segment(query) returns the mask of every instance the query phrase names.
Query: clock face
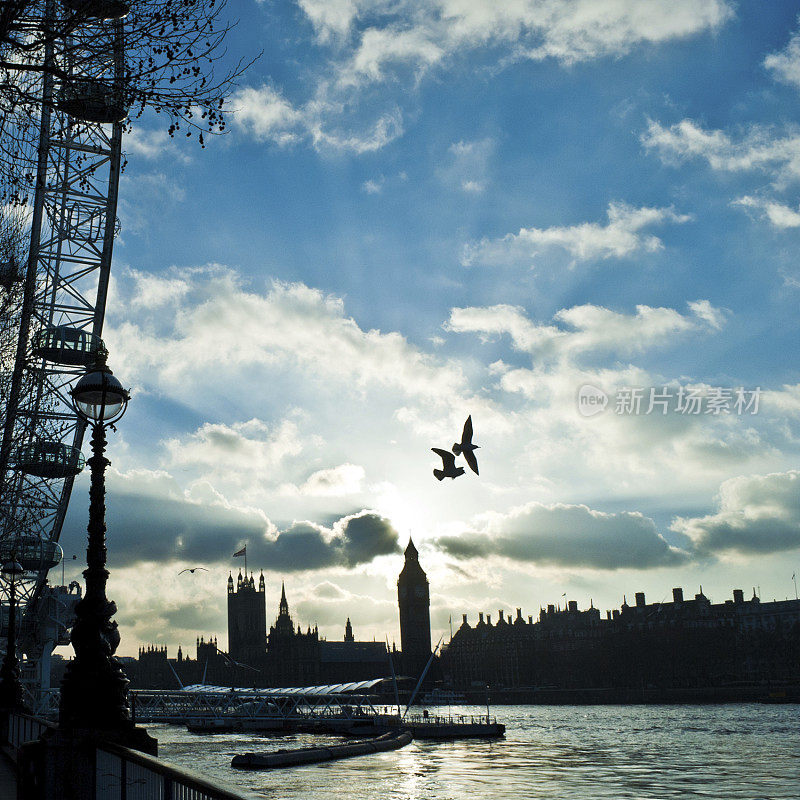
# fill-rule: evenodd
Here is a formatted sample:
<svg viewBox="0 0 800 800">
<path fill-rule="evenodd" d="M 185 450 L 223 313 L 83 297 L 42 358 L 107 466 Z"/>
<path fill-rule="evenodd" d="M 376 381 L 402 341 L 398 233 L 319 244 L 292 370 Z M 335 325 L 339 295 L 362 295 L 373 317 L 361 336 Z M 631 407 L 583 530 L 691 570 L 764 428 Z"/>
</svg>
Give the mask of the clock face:
<svg viewBox="0 0 800 800">
<path fill-rule="evenodd" d="M 403 586 L 399 588 L 399 596 L 404 599 L 407 595 L 407 590 L 405 586 Z"/>
<path fill-rule="evenodd" d="M 420 586 L 416 586 L 418 587 L 415 587 L 415 596 L 418 598 L 424 598 L 425 594 L 424 587 Z"/>
</svg>

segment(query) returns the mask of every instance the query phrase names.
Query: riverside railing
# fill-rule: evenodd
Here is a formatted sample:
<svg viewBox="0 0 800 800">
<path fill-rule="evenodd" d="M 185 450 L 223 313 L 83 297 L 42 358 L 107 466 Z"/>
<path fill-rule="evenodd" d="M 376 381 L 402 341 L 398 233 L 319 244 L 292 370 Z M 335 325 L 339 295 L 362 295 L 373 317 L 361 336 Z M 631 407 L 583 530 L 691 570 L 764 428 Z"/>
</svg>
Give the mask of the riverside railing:
<svg viewBox="0 0 800 800">
<path fill-rule="evenodd" d="M 415 714 L 406 716 L 404 721 L 418 725 L 429 725 L 433 726 L 440 725 L 497 725 L 496 717 L 485 714 L 479 715 L 457 715 Z"/>
<path fill-rule="evenodd" d="M 174 766 L 157 758 L 111 743 L 102 743 L 95 748 L 94 765 L 94 775 L 89 774 L 87 782 L 95 788 L 90 796 L 95 800 L 247 800 L 245 795 L 216 785 L 201 776 Z M 57 728 L 54 724 L 34 716 L 21 713 L 9 713 L 6 735 L 8 748 L 15 761 L 23 744 L 37 741 L 47 730 Z M 35 779 L 30 787 L 32 797 L 42 797 L 43 790 Z"/>
<path fill-rule="evenodd" d="M 174 767 L 154 757 L 116 745 L 105 744 L 97 749 L 96 764 L 96 783 L 95 800 L 246 800 L 244 795 L 217 786 L 198 775 Z"/>
<path fill-rule="evenodd" d="M 49 728 L 56 726 L 40 718 L 27 714 L 13 712 L 8 714 L 7 743 L 15 754 L 23 743 L 38 739 Z"/>
</svg>

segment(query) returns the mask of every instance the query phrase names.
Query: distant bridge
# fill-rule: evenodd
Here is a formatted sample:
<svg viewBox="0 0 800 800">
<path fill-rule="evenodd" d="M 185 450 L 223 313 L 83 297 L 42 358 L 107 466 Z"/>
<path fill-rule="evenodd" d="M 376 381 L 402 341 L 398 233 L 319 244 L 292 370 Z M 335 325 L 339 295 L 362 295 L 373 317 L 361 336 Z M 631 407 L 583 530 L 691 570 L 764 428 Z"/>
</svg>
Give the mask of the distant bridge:
<svg viewBox="0 0 800 800">
<path fill-rule="evenodd" d="M 367 722 L 378 725 L 397 724 L 400 712 L 396 705 L 378 704 L 374 689 L 388 680 L 382 678 L 365 681 L 302 687 L 247 689 L 199 684 L 176 690 L 129 690 L 129 699 L 136 723 L 163 722 L 221 729 L 227 724 L 239 727 L 297 727 L 318 724 L 341 724 L 344 728 L 362 725 Z M 42 693 L 40 707 L 35 710 L 42 716 L 55 719 L 58 711 L 58 690 Z"/>
</svg>

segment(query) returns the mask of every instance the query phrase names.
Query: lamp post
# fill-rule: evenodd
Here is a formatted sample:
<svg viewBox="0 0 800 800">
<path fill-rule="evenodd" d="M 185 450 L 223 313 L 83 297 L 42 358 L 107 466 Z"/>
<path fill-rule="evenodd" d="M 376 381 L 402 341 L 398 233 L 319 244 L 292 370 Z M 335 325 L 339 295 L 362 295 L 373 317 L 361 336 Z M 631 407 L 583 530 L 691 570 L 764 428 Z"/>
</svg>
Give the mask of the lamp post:
<svg viewBox="0 0 800 800">
<path fill-rule="evenodd" d="M 0 670 L 0 709 L 6 711 L 23 710 L 23 697 L 22 688 L 19 677 L 19 664 L 16 652 L 16 607 L 15 584 L 16 580 L 24 571 L 22 566 L 12 553 L 11 560 L 2 566 L 1 573 L 10 582 L 9 597 L 9 613 L 7 643 L 6 651 Z"/>
<path fill-rule="evenodd" d="M 62 682 L 58 725 L 65 731 L 88 733 L 154 753 L 157 742 L 133 724 L 127 697 L 128 681 L 119 662 L 114 656 L 120 640 L 116 622 L 112 621 L 117 606 L 105 596 L 108 573 L 106 568 L 105 469 L 111 463 L 105 458 L 106 432 L 125 412 L 130 396 L 106 365 L 107 351 L 101 348 L 97 353 L 96 362 L 71 390 L 76 413 L 92 428 L 92 456 L 88 460 L 91 472 L 87 559 L 87 569 L 83 572 L 87 590 L 76 608 L 76 619 L 70 636 L 76 657 L 69 663 Z"/>
</svg>

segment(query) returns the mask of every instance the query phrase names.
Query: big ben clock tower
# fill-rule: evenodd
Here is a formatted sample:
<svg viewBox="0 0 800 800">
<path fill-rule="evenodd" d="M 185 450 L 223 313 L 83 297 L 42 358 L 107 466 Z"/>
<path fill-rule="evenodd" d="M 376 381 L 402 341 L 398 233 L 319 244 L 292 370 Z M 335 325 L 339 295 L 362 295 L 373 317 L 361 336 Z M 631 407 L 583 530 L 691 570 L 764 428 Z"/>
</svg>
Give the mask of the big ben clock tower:
<svg viewBox="0 0 800 800">
<path fill-rule="evenodd" d="M 417 550 L 410 539 L 405 552 L 405 563 L 398 580 L 398 595 L 403 672 L 410 677 L 418 679 L 427 664 L 431 651 L 430 612 L 429 584 L 425 573 L 419 563 Z"/>
</svg>

